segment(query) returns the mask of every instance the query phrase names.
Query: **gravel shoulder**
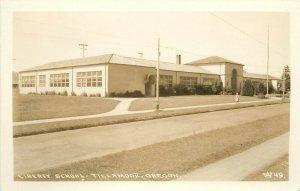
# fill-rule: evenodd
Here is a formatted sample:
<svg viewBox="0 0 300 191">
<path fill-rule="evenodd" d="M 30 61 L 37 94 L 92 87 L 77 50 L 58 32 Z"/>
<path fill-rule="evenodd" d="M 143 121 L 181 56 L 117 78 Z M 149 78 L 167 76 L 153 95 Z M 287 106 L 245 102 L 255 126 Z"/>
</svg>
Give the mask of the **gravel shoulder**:
<svg viewBox="0 0 300 191">
<path fill-rule="evenodd" d="M 227 157 L 241 152 L 265 141 L 289 131 L 289 113 L 281 115 L 275 116 L 235 126 L 199 134 L 166 142 L 163 142 L 135 149 L 121 152 L 101 157 L 65 165 L 28 174 L 15 175 L 15 180 L 24 181 L 77 181 L 81 180 L 98 181 L 112 180 L 116 181 L 131 180 L 158 181 L 175 179 L 195 169 L 199 168 Z M 48 178 L 32 178 L 39 175 L 44 175 Z"/>
</svg>

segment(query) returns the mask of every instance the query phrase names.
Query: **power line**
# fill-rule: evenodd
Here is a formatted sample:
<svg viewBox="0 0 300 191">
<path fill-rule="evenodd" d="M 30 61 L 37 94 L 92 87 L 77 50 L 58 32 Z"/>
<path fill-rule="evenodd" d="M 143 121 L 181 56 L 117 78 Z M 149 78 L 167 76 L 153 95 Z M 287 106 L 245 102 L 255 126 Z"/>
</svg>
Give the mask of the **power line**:
<svg viewBox="0 0 300 191">
<path fill-rule="evenodd" d="M 210 14 L 218 19 L 224 23 L 230 26 L 236 30 L 240 32 L 251 39 L 264 46 L 265 47 L 267 43 L 264 42 L 259 40 L 255 37 L 248 33 L 240 29 L 240 28 L 229 22 L 223 18 L 211 12 L 208 13 Z M 274 50 L 272 51 L 283 57 L 287 59 L 287 56 L 278 51 L 272 47 L 270 45 L 270 50 Z"/>
</svg>

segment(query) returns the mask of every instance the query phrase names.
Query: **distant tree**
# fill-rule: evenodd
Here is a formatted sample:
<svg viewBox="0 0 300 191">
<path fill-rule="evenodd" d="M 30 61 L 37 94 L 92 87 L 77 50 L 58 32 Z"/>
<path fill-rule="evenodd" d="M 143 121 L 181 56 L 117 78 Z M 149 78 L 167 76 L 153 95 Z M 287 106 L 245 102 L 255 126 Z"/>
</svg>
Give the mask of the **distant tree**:
<svg viewBox="0 0 300 191">
<path fill-rule="evenodd" d="M 285 66 L 284 66 L 281 78 L 284 79 L 285 79 L 285 91 L 290 91 L 290 69 L 288 65 L 287 65 Z"/>
<path fill-rule="evenodd" d="M 254 95 L 254 91 L 253 86 L 251 80 L 247 79 L 244 83 L 243 90 L 243 95 L 246 96 L 252 96 Z"/>
</svg>

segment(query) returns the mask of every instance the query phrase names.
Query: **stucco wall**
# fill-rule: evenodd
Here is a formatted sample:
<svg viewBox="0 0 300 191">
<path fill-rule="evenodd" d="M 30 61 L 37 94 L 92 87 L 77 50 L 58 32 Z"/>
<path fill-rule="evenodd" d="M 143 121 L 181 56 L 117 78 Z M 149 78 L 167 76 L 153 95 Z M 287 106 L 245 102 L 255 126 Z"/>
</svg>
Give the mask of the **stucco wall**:
<svg viewBox="0 0 300 191">
<path fill-rule="evenodd" d="M 154 68 L 143 67 L 137 66 L 133 66 L 117 64 L 109 64 L 108 67 L 108 83 L 107 96 L 109 96 L 112 92 L 117 93 L 123 93 L 127 91 L 133 91 L 137 90 L 143 92 L 141 93 L 145 94 L 145 80 L 147 75 L 150 74 L 156 74 L 156 72 Z"/>
<path fill-rule="evenodd" d="M 210 72 L 218 75 L 223 74 L 225 74 L 225 63 L 218 63 L 214 64 L 202 64 L 197 66 L 200 67 Z"/>
<path fill-rule="evenodd" d="M 232 71 L 234 69 L 236 69 L 237 73 L 237 91 L 241 91 L 241 90 L 243 86 L 243 65 L 235 64 L 226 63 L 225 66 L 225 72 L 224 79 L 225 77 L 224 86 L 227 87 L 231 87 L 231 83 Z"/>
<path fill-rule="evenodd" d="M 21 87 L 20 85 L 20 93 L 22 94 L 31 93 L 29 92 L 39 93 L 47 91 L 55 91 L 56 93 L 61 92 L 67 91 L 70 96 L 72 91 L 79 95 L 85 92 L 88 94 L 95 94 L 100 92 L 101 96 L 105 96 L 105 86 L 106 82 L 105 69 L 105 65 L 92 65 L 94 66 L 78 67 L 74 68 L 72 72 L 72 68 L 46 70 L 34 72 L 24 72 L 20 73 L 20 83 L 21 85 L 22 76 L 37 76 L 36 79 L 36 87 Z M 93 71 L 102 71 L 102 87 L 77 87 L 77 72 L 91 72 Z M 69 87 L 50 87 L 50 75 L 53 74 L 60 74 L 62 73 L 68 73 L 69 75 Z M 46 75 L 46 80 L 45 87 L 40 87 L 39 84 L 39 75 Z"/>
<path fill-rule="evenodd" d="M 112 92 L 117 93 L 123 93 L 127 91 L 133 91 L 137 90 L 145 94 L 145 80 L 147 75 L 150 74 L 156 76 L 156 69 L 154 68 L 147 67 L 133 66 L 117 64 L 108 64 L 108 97 Z M 160 75 L 171 75 L 173 78 L 173 85 L 179 84 L 181 76 L 193 77 L 197 77 L 197 83 L 201 85 L 203 78 L 214 78 L 219 84 L 220 80 L 219 75 L 211 74 L 205 74 L 185 72 L 179 72 L 164 70 L 160 70 Z"/>
</svg>

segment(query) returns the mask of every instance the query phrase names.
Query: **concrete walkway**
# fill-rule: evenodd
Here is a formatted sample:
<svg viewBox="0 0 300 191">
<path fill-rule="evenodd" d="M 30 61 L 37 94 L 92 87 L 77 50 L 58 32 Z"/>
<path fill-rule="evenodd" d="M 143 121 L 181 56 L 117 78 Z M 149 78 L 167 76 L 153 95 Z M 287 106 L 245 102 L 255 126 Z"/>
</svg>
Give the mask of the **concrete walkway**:
<svg viewBox="0 0 300 191">
<path fill-rule="evenodd" d="M 268 165 L 274 163 L 278 159 L 288 153 L 289 143 L 289 133 L 285 133 L 285 134 L 267 141 L 257 146 L 253 147 L 248 150 L 219 161 L 196 170 L 176 180 L 193 181 L 238 181 L 243 179 L 250 174 L 258 171 Z"/>
<path fill-rule="evenodd" d="M 69 117 L 60 118 L 44 119 L 28 121 L 13 122 L 13 126 L 17 126 L 35 124 L 64 121 L 73 120 L 84 119 L 102 117 L 112 116 L 130 114 L 144 113 L 156 111 L 154 110 L 148 110 L 134 111 L 130 111 L 128 110 L 131 104 L 136 98 L 111 98 L 120 101 L 120 103 L 111 111 L 104 113 L 92 115 L 79 116 Z M 212 104 L 206 105 L 189 106 L 183 107 L 167 108 L 161 109 L 159 110 L 166 111 L 175 110 L 186 109 L 201 108 L 218 106 L 233 105 L 238 103 L 233 102 L 233 103 Z M 243 104 L 259 102 L 265 102 L 277 100 L 278 99 L 268 99 L 266 100 L 257 101 L 239 102 L 238 104 Z"/>
</svg>

